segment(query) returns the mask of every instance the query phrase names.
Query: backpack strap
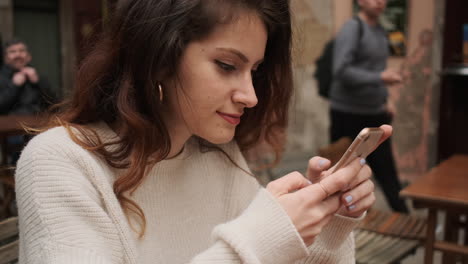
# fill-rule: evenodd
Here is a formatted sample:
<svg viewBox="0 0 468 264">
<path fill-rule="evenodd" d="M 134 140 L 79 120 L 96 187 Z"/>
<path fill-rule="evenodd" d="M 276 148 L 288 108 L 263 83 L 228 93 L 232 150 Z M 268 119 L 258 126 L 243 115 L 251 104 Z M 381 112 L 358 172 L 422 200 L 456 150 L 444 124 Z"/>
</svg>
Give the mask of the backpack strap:
<svg viewBox="0 0 468 264">
<path fill-rule="evenodd" d="M 360 45 L 361 40 L 363 36 L 363 22 L 357 15 L 352 18 L 357 21 L 358 25 L 358 35 L 357 42 L 355 47 L 356 47 L 354 51 L 353 58 L 354 61 L 358 59 L 357 58 L 358 49 Z"/>
<path fill-rule="evenodd" d="M 355 16 L 352 18 L 358 22 L 358 44 L 359 44 L 362 38 L 363 34 L 363 21 L 357 16 Z"/>
</svg>

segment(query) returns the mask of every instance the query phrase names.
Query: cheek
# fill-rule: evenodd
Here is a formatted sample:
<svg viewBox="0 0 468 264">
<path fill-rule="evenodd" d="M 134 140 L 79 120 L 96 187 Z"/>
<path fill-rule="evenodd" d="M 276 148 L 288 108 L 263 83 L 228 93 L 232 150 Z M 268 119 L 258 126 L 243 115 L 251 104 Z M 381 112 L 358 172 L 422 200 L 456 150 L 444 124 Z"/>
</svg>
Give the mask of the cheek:
<svg viewBox="0 0 468 264">
<path fill-rule="evenodd" d="M 203 123 L 207 116 L 210 111 L 210 106 L 209 102 L 211 96 L 208 96 L 200 92 L 196 93 L 190 88 L 194 88 L 185 85 L 183 89 L 180 86 L 177 93 L 173 98 L 170 103 L 171 107 L 170 107 L 174 117 L 176 117 L 179 121 L 184 123 L 193 133 L 199 123 Z"/>
<path fill-rule="evenodd" d="M 184 115 L 185 120 L 189 121 L 189 122 L 198 124 L 198 123 L 202 124 L 208 121 L 207 119 L 212 118 L 216 112 L 216 101 L 214 96 L 201 93 L 197 93 L 199 94 L 194 94 L 189 98 L 184 99 L 184 106 L 182 110 Z"/>
</svg>

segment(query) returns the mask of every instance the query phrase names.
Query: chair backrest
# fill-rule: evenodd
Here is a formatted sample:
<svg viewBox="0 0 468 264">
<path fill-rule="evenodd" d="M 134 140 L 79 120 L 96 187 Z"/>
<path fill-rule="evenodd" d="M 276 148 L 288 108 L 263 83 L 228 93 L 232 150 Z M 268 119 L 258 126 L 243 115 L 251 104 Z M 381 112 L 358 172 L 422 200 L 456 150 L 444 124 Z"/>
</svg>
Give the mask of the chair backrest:
<svg viewBox="0 0 468 264">
<path fill-rule="evenodd" d="M 352 141 L 351 138 L 347 137 L 343 137 L 338 140 L 330 144 L 319 149 L 318 152 L 319 156 L 326 158 L 330 160 L 332 166 L 337 162 L 338 162 L 342 155 L 346 152 L 347 148 L 351 145 Z"/>
<path fill-rule="evenodd" d="M 12 217 L 7 219 L 0 222 L 0 264 L 6 264 L 18 259 L 19 251 L 19 242 L 18 235 L 19 231 L 18 226 L 18 217 Z"/>
<path fill-rule="evenodd" d="M 357 264 L 372 263 L 398 263 L 408 256 L 415 253 L 417 248 L 423 245 L 426 232 L 426 220 L 415 216 L 394 212 L 389 212 L 381 211 L 373 208 L 368 211 L 367 215 L 354 232 L 355 236 L 356 253 L 355 256 Z"/>
<path fill-rule="evenodd" d="M 14 171 L 14 167 L 0 165 L 0 187 L 4 193 L 0 197 L 0 220 L 13 216 L 17 215 L 16 211 L 12 205 L 14 204 L 15 190 Z"/>
</svg>

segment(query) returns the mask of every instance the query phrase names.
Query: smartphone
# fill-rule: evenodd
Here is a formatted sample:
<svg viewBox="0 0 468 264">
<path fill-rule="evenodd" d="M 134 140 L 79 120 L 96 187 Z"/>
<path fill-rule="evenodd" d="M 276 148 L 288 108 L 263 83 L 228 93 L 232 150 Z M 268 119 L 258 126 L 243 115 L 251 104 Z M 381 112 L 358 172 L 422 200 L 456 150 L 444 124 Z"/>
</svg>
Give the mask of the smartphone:
<svg viewBox="0 0 468 264">
<path fill-rule="evenodd" d="M 364 159 L 373 151 L 378 147 L 378 144 L 384 132 L 381 128 L 377 127 L 370 127 L 362 129 L 358 135 L 354 140 L 340 159 L 331 169 L 331 173 L 333 173 L 349 164 L 353 160 L 359 157 Z"/>
</svg>

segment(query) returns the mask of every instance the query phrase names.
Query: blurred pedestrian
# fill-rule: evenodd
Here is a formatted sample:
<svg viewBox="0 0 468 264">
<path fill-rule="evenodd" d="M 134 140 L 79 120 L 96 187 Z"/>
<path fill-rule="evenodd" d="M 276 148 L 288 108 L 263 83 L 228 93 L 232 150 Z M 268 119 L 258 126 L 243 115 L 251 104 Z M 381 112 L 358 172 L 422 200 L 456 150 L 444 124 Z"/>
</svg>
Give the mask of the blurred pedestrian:
<svg viewBox="0 0 468 264">
<path fill-rule="evenodd" d="M 349 20 L 343 27 L 336 37 L 333 58 L 333 82 L 330 93 L 330 117 L 331 121 L 330 136 L 333 143 L 342 137 L 355 138 L 363 127 L 373 127 L 391 123 L 394 111 L 388 101 L 388 94 L 387 87 L 401 82 L 402 78 L 399 72 L 386 66 L 389 54 L 388 43 L 385 30 L 378 24 L 378 19 L 386 7 L 387 0 L 358 0 L 359 10 L 358 17 L 361 21 L 354 19 Z M 387 140 L 375 151 L 367 159 L 376 179 L 380 185 L 391 208 L 396 211 L 403 212 L 408 212 L 405 202 L 399 198 L 399 192 L 401 188 L 392 152 L 391 141 Z"/>
</svg>

